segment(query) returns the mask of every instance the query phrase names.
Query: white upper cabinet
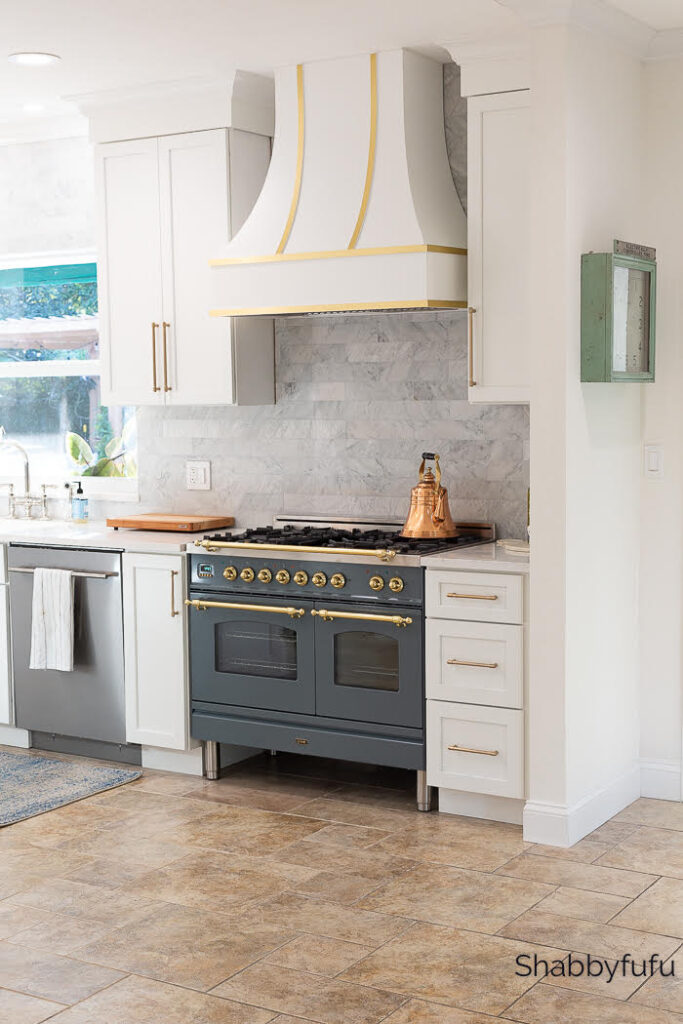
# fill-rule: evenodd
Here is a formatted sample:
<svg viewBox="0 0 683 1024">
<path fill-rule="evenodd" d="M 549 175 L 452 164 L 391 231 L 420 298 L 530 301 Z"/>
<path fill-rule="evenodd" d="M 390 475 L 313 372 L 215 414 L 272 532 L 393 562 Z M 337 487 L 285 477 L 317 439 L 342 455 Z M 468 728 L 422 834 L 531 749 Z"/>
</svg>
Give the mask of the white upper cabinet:
<svg viewBox="0 0 683 1024">
<path fill-rule="evenodd" d="M 218 253 L 241 223 L 245 197 L 254 197 L 264 179 L 270 156 L 269 138 L 236 130 L 216 129 L 131 141 L 104 143 L 97 147 L 99 250 L 98 263 L 104 403 L 141 405 L 270 404 L 274 399 L 273 325 L 267 318 L 243 326 L 242 321 L 210 317 L 212 278 L 208 260 Z"/>
<path fill-rule="evenodd" d="M 528 339 L 531 302 L 531 285 L 529 276 L 530 228 L 530 112 L 529 89 L 473 97 L 468 98 L 468 300 L 470 308 L 469 367 L 468 397 L 471 402 L 500 403 L 528 403 L 530 398 L 530 359 Z"/>
</svg>

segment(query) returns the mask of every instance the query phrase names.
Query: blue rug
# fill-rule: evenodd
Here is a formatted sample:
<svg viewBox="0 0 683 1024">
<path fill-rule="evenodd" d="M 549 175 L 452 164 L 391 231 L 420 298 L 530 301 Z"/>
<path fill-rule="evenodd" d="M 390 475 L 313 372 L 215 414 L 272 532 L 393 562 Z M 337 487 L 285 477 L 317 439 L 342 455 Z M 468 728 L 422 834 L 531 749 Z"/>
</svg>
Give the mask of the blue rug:
<svg viewBox="0 0 683 1024">
<path fill-rule="evenodd" d="M 66 761 L 28 755 L 20 755 L 0 751 L 0 826 L 5 826 L 79 800 L 99 792 L 123 785 L 140 777 L 141 771 L 91 765 L 86 761 Z"/>
</svg>

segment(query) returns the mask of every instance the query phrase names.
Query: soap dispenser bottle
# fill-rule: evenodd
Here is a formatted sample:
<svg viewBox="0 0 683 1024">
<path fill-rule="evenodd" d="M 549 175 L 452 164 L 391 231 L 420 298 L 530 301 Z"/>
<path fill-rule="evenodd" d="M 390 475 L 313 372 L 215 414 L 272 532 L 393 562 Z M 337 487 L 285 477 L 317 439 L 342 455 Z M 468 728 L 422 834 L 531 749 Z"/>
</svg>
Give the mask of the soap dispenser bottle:
<svg viewBox="0 0 683 1024">
<path fill-rule="evenodd" d="M 73 522 L 78 523 L 86 523 L 88 519 L 88 498 L 84 494 L 81 482 L 79 481 L 75 492 L 72 496 L 71 507 L 71 517 Z"/>
</svg>

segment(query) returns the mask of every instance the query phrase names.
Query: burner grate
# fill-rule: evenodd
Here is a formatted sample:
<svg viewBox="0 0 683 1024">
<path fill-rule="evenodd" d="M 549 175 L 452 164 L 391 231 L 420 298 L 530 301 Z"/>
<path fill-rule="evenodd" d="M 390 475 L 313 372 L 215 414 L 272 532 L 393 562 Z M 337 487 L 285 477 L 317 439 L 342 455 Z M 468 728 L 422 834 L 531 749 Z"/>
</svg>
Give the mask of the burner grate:
<svg viewBox="0 0 683 1024">
<path fill-rule="evenodd" d="M 329 527 L 305 526 L 301 527 L 288 525 L 281 528 L 267 526 L 249 529 L 239 534 L 225 534 L 213 535 L 213 540 L 257 543 L 266 546 L 291 545 L 315 547 L 344 548 L 350 551 L 361 548 L 392 548 L 400 554 L 411 554 L 424 555 L 452 548 L 481 543 L 482 537 L 477 534 L 466 534 L 450 539 L 417 539 L 401 537 L 400 532 L 378 529 L 362 530 L 358 528 L 340 529 Z"/>
</svg>

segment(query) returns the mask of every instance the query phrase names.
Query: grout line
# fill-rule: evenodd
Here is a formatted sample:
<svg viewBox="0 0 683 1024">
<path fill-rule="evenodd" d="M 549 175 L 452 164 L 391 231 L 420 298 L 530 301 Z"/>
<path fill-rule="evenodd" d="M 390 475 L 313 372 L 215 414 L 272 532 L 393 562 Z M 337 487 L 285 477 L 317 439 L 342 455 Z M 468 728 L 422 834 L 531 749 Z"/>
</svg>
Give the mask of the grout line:
<svg viewBox="0 0 683 1024">
<path fill-rule="evenodd" d="M 650 978 L 645 978 L 641 984 L 628 996 L 625 1002 L 629 1001 L 646 985 Z M 668 964 L 670 960 L 673 960 L 674 956 L 683 949 L 683 944 L 677 947 L 672 953 L 663 963 Z M 641 1005 L 634 1002 L 634 1005 Z"/>
</svg>

